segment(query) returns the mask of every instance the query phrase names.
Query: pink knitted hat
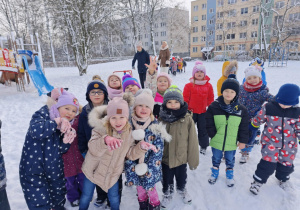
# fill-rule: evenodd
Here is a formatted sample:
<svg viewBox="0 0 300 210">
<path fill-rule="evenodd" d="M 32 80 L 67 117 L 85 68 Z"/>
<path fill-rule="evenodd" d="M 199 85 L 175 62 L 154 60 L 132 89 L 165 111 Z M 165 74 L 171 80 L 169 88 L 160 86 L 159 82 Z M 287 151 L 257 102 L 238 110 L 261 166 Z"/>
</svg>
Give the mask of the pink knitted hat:
<svg viewBox="0 0 300 210">
<path fill-rule="evenodd" d="M 128 120 L 129 116 L 129 106 L 128 104 L 123 98 L 119 97 L 114 97 L 113 99 L 108 102 L 107 109 L 107 116 L 109 120 L 112 116 L 118 115 L 121 115 L 127 118 Z"/>
<path fill-rule="evenodd" d="M 158 74 L 157 79 L 157 80 L 161 77 L 166 77 L 168 81 L 169 85 L 168 84 L 168 88 L 171 86 L 172 80 L 167 73 L 163 72 L 162 72 Z"/>
<path fill-rule="evenodd" d="M 195 67 L 194 65 L 192 75 L 194 78 L 195 73 L 199 71 L 201 71 L 205 74 L 203 75 L 206 76 L 206 69 L 202 62 L 200 61 L 196 61 L 195 63 Z"/>
</svg>

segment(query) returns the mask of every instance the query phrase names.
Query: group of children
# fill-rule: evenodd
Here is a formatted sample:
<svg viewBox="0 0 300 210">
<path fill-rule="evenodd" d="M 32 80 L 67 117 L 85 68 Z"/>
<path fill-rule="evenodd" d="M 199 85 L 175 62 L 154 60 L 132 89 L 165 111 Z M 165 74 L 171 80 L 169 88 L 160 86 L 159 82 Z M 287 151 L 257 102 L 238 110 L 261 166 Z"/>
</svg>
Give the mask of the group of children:
<svg viewBox="0 0 300 210">
<path fill-rule="evenodd" d="M 179 73 L 185 72 L 185 69 L 187 65 L 186 61 L 185 61 L 181 58 L 179 57 L 175 58 L 177 57 L 172 57 L 172 59 L 170 59 L 170 64 L 169 71 L 175 76 L 176 76 L 176 72 L 180 72 Z"/>
<path fill-rule="evenodd" d="M 176 190 L 185 204 L 190 204 L 192 199 L 187 190 L 187 164 L 191 170 L 195 170 L 199 164 L 199 154 L 205 155 L 209 145 L 212 149 L 212 162 L 211 175 L 207 181 L 212 185 L 218 180 L 220 162 L 224 157 L 226 166 L 226 185 L 231 188 L 234 184 L 234 173 L 235 155 L 237 147 L 242 150 L 242 163 L 245 163 L 251 151 L 260 124 L 266 123 L 261 140 L 263 157 L 258 165 L 250 191 L 256 195 L 272 173 L 276 170 L 276 175 L 283 187 L 293 171 L 293 163 L 297 150 L 297 140 L 300 134 L 300 109 L 295 106 L 299 103 L 300 88 L 293 84 L 284 84 L 275 97 L 269 94 L 266 86 L 262 80 L 262 62 L 257 62 L 245 69 L 245 82 L 241 86 L 235 77 L 238 69 L 236 61 L 224 63 L 223 76 L 218 83 L 218 98 L 214 101 L 214 92 L 204 64 L 198 60 L 194 65 L 191 78 L 182 91 L 172 83 L 170 76 L 166 73 L 157 73 L 156 58 L 150 58 L 146 76 L 145 89 L 141 89 L 139 81 L 128 74 L 121 78 L 115 74 L 108 76 L 107 87 L 98 75 L 88 84 L 86 94 L 87 105 L 81 108 L 76 97 L 62 88 L 55 88 L 49 95 L 47 104 L 33 115 L 25 140 L 20 165 L 20 180 L 24 195 L 29 209 L 64 209 L 65 194 L 72 206 L 79 206 L 79 210 L 88 208 L 96 187 L 98 197 L 93 205 L 102 206 L 107 199 L 107 204 L 112 210 L 119 209 L 122 192 L 122 172 L 125 171 L 126 186 L 136 186 L 140 210 L 167 208 L 174 194 L 174 176 L 176 181 Z M 163 198 L 159 199 L 155 183 L 162 182 Z"/>
</svg>

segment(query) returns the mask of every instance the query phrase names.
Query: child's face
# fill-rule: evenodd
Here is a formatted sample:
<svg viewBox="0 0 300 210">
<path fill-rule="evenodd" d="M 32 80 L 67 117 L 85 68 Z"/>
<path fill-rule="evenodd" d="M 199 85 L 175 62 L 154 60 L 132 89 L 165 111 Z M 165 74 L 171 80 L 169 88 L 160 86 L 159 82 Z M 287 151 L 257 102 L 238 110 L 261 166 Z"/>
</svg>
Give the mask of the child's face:
<svg viewBox="0 0 300 210">
<path fill-rule="evenodd" d="M 114 76 L 111 76 L 109 80 L 109 86 L 114 89 L 117 89 L 121 87 L 121 82 L 118 77 Z"/>
<path fill-rule="evenodd" d="M 284 105 L 279 103 L 280 107 L 284 109 L 286 109 L 292 107 L 291 105 Z"/>
<path fill-rule="evenodd" d="M 66 118 L 68 121 L 72 121 L 75 117 L 77 112 L 77 108 L 75 106 L 71 105 L 64 105 L 66 106 L 62 106 L 58 108 L 59 113 L 61 118 Z"/>
<path fill-rule="evenodd" d="M 204 72 L 200 71 L 197 71 L 194 76 L 196 80 L 203 80 L 205 75 Z"/>
<path fill-rule="evenodd" d="M 125 88 L 125 92 L 132 92 L 132 93 L 134 96 L 139 89 L 139 87 L 135 85 L 129 85 Z"/>
<path fill-rule="evenodd" d="M 160 91 L 164 91 L 168 89 L 169 83 L 168 79 L 165 77 L 159 77 L 157 81 L 157 89 Z"/>
<path fill-rule="evenodd" d="M 149 117 L 152 111 L 147 105 L 139 105 L 135 107 L 135 113 L 138 117 L 143 118 Z"/>
<path fill-rule="evenodd" d="M 249 76 L 249 78 L 248 76 L 246 80 L 247 82 L 248 83 L 252 85 L 257 85 L 260 81 L 260 77 L 254 76 Z"/>
<path fill-rule="evenodd" d="M 121 115 L 114 115 L 116 116 L 112 116 L 109 120 L 110 123 L 113 128 L 117 131 L 121 131 L 123 129 L 127 122 L 127 118 Z"/>
<path fill-rule="evenodd" d="M 222 94 L 224 98 L 224 100 L 229 101 L 227 102 L 231 102 L 234 98 L 236 96 L 236 92 L 234 90 L 230 89 L 225 89 Z"/>
<path fill-rule="evenodd" d="M 180 105 L 179 101 L 175 100 L 168 100 L 166 104 L 166 107 L 169 109 L 176 110 L 180 109 Z"/>
<path fill-rule="evenodd" d="M 91 100 L 93 104 L 102 104 L 104 100 L 104 92 L 102 90 L 98 89 L 94 89 L 92 90 L 91 90 L 89 94 L 90 100 Z"/>
</svg>

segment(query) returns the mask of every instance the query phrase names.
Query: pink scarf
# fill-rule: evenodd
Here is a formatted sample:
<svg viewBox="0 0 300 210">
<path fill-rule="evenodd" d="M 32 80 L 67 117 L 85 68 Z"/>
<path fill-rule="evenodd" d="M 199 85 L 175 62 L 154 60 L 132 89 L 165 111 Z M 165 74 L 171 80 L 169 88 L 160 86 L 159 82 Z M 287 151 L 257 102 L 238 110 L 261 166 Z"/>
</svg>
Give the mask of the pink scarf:
<svg viewBox="0 0 300 210">
<path fill-rule="evenodd" d="M 124 93 L 123 92 L 122 88 L 120 86 L 120 89 L 114 89 L 108 86 L 107 85 L 108 97 L 111 101 L 114 97 L 122 97 Z"/>
<path fill-rule="evenodd" d="M 206 84 L 208 80 L 203 80 L 199 81 L 201 80 L 195 80 L 192 76 L 189 81 L 194 84 L 199 85 L 205 85 Z"/>
</svg>

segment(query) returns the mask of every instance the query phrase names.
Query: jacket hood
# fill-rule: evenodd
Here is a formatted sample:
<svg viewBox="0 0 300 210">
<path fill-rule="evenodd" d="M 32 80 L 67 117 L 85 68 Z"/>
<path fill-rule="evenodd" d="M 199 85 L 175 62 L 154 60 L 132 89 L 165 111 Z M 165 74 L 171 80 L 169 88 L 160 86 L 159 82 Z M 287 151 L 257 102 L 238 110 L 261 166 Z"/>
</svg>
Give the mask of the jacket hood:
<svg viewBox="0 0 300 210">
<path fill-rule="evenodd" d="M 88 122 L 91 127 L 95 129 L 101 133 L 106 133 L 106 129 L 105 126 L 104 126 L 107 120 L 107 105 L 103 105 L 93 108 L 92 110 L 88 115 Z"/>
<path fill-rule="evenodd" d="M 225 61 L 222 68 L 222 72 L 225 77 L 228 77 L 229 73 L 230 75 L 230 71 L 234 66 L 236 69 L 236 73 L 238 70 L 238 62 L 235 60 L 230 62 L 229 61 Z"/>
<path fill-rule="evenodd" d="M 164 50 L 168 49 L 168 45 L 166 45 L 163 49 L 161 46 L 160 50 Z"/>
</svg>

